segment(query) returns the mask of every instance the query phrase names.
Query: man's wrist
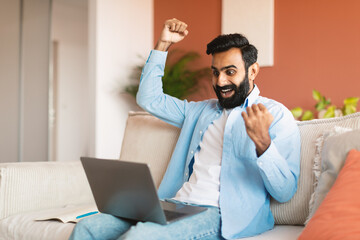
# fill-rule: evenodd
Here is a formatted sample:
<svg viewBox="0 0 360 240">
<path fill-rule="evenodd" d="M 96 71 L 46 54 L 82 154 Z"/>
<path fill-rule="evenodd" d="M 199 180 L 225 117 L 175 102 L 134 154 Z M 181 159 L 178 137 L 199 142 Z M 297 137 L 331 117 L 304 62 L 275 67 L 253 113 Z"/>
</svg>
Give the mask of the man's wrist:
<svg viewBox="0 0 360 240">
<path fill-rule="evenodd" d="M 256 143 L 255 144 L 257 156 L 260 157 L 269 147 L 271 143 L 271 140 L 269 136 L 269 139 L 265 140 L 264 138 L 263 141 L 260 141 Z"/>
<path fill-rule="evenodd" d="M 159 40 L 155 46 L 155 48 L 153 49 L 160 51 L 168 51 L 169 47 L 173 44 L 171 42 L 167 42 L 161 41 Z"/>
</svg>

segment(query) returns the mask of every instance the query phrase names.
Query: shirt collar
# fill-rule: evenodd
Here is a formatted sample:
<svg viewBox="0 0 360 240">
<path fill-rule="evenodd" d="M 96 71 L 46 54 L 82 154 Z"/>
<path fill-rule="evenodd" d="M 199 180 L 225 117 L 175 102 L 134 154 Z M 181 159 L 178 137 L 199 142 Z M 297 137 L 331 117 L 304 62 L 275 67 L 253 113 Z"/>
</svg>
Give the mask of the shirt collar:
<svg viewBox="0 0 360 240">
<path fill-rule="evenodd" d="M 254 84 L 254 88 L 253 89 L 246 99 L 243 105 L 244 107 L 245 108 L 254 104 L 260 93 L 260 91 L 256 84 Z"/>
</svg>

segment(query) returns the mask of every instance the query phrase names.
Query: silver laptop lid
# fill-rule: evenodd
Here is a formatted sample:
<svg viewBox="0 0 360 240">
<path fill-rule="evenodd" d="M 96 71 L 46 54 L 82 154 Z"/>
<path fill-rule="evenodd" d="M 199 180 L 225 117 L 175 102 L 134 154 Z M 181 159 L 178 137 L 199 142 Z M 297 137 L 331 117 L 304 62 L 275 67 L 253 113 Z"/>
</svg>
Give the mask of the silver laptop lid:
<svg viewBox="0 0 360 240">
<path fill-rule="evenodd" d="M 148 166 L 147 164 L 122 161 L 118 160 L 110 160 L 85 157 L 81 157 L 81 161 L 85 170 L 96 204 L 100 212 L 107 213 L 116 216 L 141 221 L 149 221 L 162 224 L 166 224 L 166 220 L 158 198 L 157 192 Z"/>
</svg>

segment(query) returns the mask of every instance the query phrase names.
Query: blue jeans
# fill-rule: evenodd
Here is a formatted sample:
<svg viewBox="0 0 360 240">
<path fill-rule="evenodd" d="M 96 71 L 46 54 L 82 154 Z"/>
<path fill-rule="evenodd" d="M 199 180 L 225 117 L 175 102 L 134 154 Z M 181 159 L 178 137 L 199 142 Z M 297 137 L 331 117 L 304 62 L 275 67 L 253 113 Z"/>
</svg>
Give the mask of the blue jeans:
<svg viewBox="0 0 360 240">
<path fill-rule="evenodd" d="M 219 207 L 209 207 L 207 210 L 198 214 L 179 220 L 167 225 L 162 225 L 151 222 L 135 222 L 123 219 L 107 214 L 100 214 L 83 219 L 77 223 L 69 239 L 72 240 L 80 240 L 97 239 L 101 240 L 110 239 L 121 239 L 141 240 L 145 239 L 150 240 L 182 239 L 217 240 L 222 239 L 220 230 L 221 224 Z"/>
</svg>

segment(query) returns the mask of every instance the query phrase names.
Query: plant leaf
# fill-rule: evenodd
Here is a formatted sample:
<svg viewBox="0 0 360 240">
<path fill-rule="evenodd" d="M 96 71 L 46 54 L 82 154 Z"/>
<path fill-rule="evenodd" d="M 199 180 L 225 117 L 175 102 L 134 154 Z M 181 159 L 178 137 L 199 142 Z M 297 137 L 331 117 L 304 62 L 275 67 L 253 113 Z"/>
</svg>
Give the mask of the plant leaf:
<svg viewBox="0 0 360 240">
<path fill-rule="evenodd" d="M 319 91 L 318 91 L 314 89 L 312 93 L 313 97 L 316 101 L 320 101 L 322 98 L 322 96 Z"/>
<path fill-rule="evenodd" d="M 351 98 L 346 98 L 344 101 L 344 105 L 347 106 L 347 105 L 351 105 L 356 107 L 358 103 L 359 99 L 358 97 L 349 97 Z"/>
<path fill-rule="evenodd" d="M 343 111 L 343 115 L 348 115 L 356 112 L 356 106 L 352 105 L 345 105 Z"/>
<path fill-rule="evenodd" d="M 328 108 L 324 115 L 324 118 L 331 118 L 335 117 L 335 111 L 336 107 L 335 106 L 332 106 L 328 107 Z"/>
<path fill-rule="evenodd" d="M 325 103 L 326 106 L 331 104 L 331 99 L 325 99 L 324 97 Z"/>
<path fill-rule="evenodd" d="M 133 97 L 137 97 L 136 96 L 138 89 L 139 85 L 130 85 L 126 87 L 125 88 L 125 92 L 126 92 L 133 96 Z"/>
<path fill-rule="evenodd" d="M 291 108 L 291 112 L 296 120 L 297 119 L 302 115 L 303 112 L 303 109 L 300 107 L 296 107 L 292 109 Z"/>
<path fill-rule="evenodd" d="M 301 120 L 304 121 L 308 120 L 312 120 L 314 117 L 313 113 L 309 110 L 308 110 L 306 111 L 305 111 L 304 115 L 303 115 Z"/>
<path fill-rule="evenodd" d="M 315 107 L 317 111 L 320 111 L 326 108 L 324 107 L 326 106 L 324 101 L 319 101 L 315 106 Z"/>
</svg>

